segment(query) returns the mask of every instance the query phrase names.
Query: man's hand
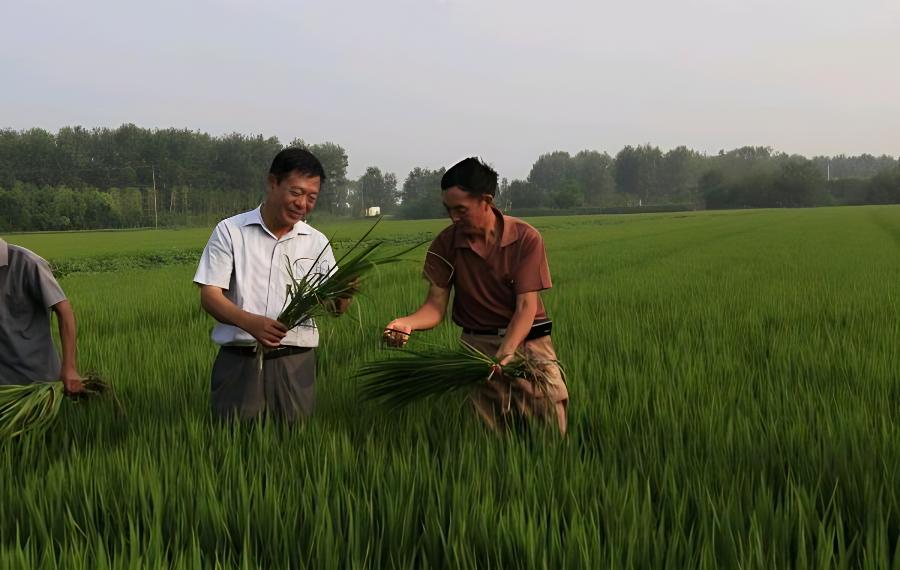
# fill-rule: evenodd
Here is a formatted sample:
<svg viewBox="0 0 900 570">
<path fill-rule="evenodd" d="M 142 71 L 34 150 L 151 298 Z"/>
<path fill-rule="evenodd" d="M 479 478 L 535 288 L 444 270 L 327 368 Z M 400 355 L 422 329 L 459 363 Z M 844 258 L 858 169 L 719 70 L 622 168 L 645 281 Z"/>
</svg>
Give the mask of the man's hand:
<svg viewBox="0 0 900 570">
<path fill-rule="evenodd" d="M 289 331 L 283 324 L 276 320 L 250 313 L 241 309 L 225 296 L 223 289 L 210 285 L 202 285 L 200 289 L 201 306 L 219 322 L 237 327 L 245 331 L 255 338 L 259 343 L 268 348 L 276 348 Z"/>
<path fill-rule="evenodd" d="M 338 295 L 333 299 L 329 299 L 322 304 L 328 312 L 334 316 L 339 316 L 345 313 L 349 308 L 353 297 L 359 290 L 360 277 L 357 277 L 348 283 L 347 287 Z"/>
<path fill-rule="evenodd" d="M 253 336 L 259 343 L 268 348 L 277 348 L 280 344 L 281 340 L 286 336 L 288 329 L 280 322 L 274 319 L 259 315 L 251 315 L 247 320 L 244 330 Z"/>
<path fill-rule="evenodd" d="M 494 372 L 500 370 L 496 377 L 498 380 L 502 375 L 502 366 L 505 366 L 517 358 L 517 353 L 508 353 L 507 349 L 501 346 L 495 357 L 500 361 L 495 366 Z M 534 387 L 531 381 L 522 378 L 514 377 L 506 377 L 511 386 L 530 396 L 534 396 L 535 392 Z"/>
<path fill-rule="evenodd" d="M 499 361 L 499 366 L 504 366 L 508 364 L 515 358 L 515 354 L 503 354 L 499 352 L 496 355 L 496 357 Z"/>
<path fill-rule="evenodd" d="M 408 342 L 412 329 L 411 325 L 403 317 L 392 321 L 386 326 L 383 332 L 383 339 L 389 346 L 402 347 Z"/>
<path fill-rule="evenodd" d="M 360 277 L 358 276 L 349 282 L 344 292 L 339 296 L 342 298 L 349 298 L 359 292 L 360 288 Z"/>
<path fill-rule="evenodd" d="M 81 377 L 75 369 L 70 368 L 61 370 L 60 375 L 60 381 L 63 383 L 65 391 L 69 394 L 76 394 L 84 392 L 85 389 Z"/>
</svg>

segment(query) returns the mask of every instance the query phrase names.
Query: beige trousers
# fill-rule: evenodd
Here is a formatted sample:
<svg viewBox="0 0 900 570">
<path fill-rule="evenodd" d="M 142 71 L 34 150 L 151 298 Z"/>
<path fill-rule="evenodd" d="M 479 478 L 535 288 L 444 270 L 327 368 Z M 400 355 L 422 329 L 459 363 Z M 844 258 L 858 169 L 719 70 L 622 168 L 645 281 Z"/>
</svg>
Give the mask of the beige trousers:
<svg viewBox="0 0 900 570">
<path fill-rule="evenodd" d="M 549 382 L 547 391 L 537 390 L 530 380 L 505 376 L 495 377 L 475 388 L 470 397 L 476 410 L 487 425 L 496 431 L 503 432 L 513 423 L 520 420 L 529 421 L 533 418 L 548 423 L 555 422 L 560 432 L 565 435 L 567 428 L 568 389 L 549 335 L 537 339 L 525 341 L 518 349 L 539 365 Z M 464 333 L 461 340 L 490 356 L 494 356 L 502 343 L 503 337 L 492 335 L 480 335 Z"/>
</svg>

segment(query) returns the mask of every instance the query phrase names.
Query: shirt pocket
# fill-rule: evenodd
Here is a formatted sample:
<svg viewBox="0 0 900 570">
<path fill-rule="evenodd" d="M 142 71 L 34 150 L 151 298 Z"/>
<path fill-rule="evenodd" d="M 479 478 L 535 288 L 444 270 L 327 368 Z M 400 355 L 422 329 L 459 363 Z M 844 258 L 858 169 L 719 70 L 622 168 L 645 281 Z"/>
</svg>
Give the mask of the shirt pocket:
<svg viewBox="0 0 900 570">
<path fill-rule="evenodd" d="M 311 269 L 313 260 L 302 258 L 292 260 L 291 269 L 293 273 L 293 277 L 298 281 L 305 278 L 309 280 L 313 279 L 314 275 L 312 274 L 315 272 L 310 272 L 310 267 Z"/>
<path fill-rule="evenodd" d="M 305 276 L 310 281 L 315 282 L 324 279 L 329 275 L 331 268 L 329 262 L 321 259 L 317 260 L 315 259 L 302 258 L 294 260 L 292 267 L 294 276 L 297 280 Z"/>
</svg>

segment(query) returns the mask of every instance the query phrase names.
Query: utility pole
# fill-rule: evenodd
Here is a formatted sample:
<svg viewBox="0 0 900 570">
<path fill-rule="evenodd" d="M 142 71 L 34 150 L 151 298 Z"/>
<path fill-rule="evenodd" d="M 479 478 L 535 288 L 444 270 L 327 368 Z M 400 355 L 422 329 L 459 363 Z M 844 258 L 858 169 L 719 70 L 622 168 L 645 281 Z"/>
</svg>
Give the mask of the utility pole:
<svg viewBox="0 0 900 570">
<path fill-rule="evenodd" d="M 153 190 L 154 211 L 155 225 L 155 229 L 158 229 L 158 221 L 157 198 L 157 191 L 155 179 L 155 167 L 151 164 L 151 170 Z"/>
<path fill-rule="evenodd" d="M 360 184 L 359 188 L 361 195 L 362 217 L 367 217 L 368 213 L 368 209 L 366 208 L 365 193 L 365 188 L 364 184 Z"/>
</svg>

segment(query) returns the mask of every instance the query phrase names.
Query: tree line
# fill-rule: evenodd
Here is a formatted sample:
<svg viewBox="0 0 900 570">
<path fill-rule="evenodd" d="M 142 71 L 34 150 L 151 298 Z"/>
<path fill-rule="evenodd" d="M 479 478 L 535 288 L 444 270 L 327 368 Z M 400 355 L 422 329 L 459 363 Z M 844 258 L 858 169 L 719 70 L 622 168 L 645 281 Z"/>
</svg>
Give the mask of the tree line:
<svg viewBox="0 0 900 570">
<path fill-rule="evenodd" d="M 238 133 L 220 136 L 182 129 L 144 129 L 128 123 L 116 129 L 67 127 L 54 134 L 42 129 L 0 130 L 0 231 L 27 231 L 211 224 L 221 217 L 256 206 L 265 190 L 265 174 L 272 158 L 283 146 L 305 146 L 320 158 L 328 175 L 317 210 L 332 216 L 362 215 L 366 207 L 377 206 L 385 213 L 408 218 L 442 217 L 444 213 L 437 197 L 443 169 L 413 168 L 401 182 L 397 175 L 372 165 L 357 179 L 348 178 L 348 154 L 341 145 L 331 142 L 309 144 L 297 138 L 284 145 L 276 137 L 249 136 Z M 525 180 L 503 178 L 497 200 L 503 208 L 515 212 L 602 211 L 656 207 L 701 208 L 781 207 L 900 202 L 900 164 L 895 157 L 870 155 L 805 157 L 777 152 L 768 147 L 749 146 L 707 155 L 682 146 L 666 151 L 648 144 L 625 147 L 614 155 L 589 149 L 573 154 L 559 150 L 538 156 Z"/>
</svg>

